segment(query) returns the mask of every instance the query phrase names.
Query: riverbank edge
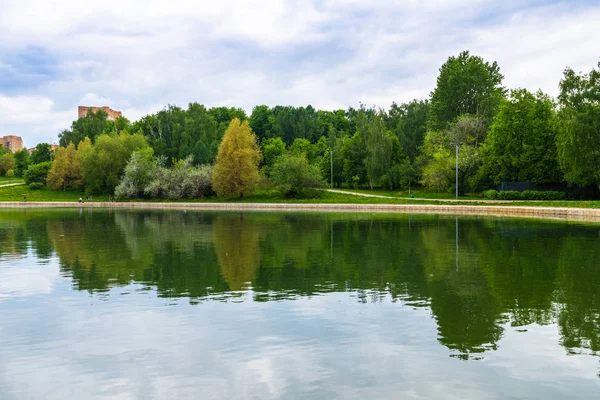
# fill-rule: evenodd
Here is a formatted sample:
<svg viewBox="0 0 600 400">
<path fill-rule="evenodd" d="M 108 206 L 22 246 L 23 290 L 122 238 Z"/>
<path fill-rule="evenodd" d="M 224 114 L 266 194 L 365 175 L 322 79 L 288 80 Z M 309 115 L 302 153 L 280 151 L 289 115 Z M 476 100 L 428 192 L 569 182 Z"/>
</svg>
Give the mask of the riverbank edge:
<svg viewBox="0 0 600 400">
<path fill-rule="evenodd" d="M 70 202 L 0 202 L 0 208 L 96 208 L 119 209 L 178 209 L 182 210 L 231 211 L 312 211 L 335 212 L 375 212 L 468 215 L 480 215 L 537 218 L 555 219 L 579 221 L 600 221 L 600 209 L 538 207 L 520 206 L 446 205 L 418 204 L 339 204 L 329 203 L 325 204 L 263 203 L 188 203 L 178 202 L 174 203 L 162 202 L 88 202 L 84 203 Z"/>
</svg>

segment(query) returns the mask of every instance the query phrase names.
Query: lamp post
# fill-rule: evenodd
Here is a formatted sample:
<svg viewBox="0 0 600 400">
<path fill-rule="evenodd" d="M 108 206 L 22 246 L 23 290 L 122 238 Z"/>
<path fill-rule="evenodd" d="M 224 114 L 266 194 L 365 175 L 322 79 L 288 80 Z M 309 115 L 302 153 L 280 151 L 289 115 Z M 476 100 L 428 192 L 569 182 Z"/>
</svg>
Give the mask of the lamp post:
<svg viewBox="0 0 600 400">
<path fill-rule="evenodd" d="M 457 142 L 456 145 L 456 155 L 455 174 L 455 185 L 456 199 L 458 199 L 458 160 L 459 146 Z"/>
<path fill-rule="evenodd" d="M 330 165 L 331 169 L 330 172 L 331 188 L 333 188 L 333 158 L 332 156 L 333 152 L 331 148 L 330 153 Z"/>
</svg>

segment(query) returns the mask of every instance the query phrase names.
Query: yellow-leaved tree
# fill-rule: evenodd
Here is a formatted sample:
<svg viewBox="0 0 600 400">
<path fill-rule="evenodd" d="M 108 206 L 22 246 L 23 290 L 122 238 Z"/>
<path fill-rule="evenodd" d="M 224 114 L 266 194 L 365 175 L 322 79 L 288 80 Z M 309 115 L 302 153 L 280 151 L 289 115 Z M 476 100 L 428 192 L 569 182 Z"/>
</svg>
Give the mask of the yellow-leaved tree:
<svg viewBox="0 0 600 400">
<path fill-rule="evenodd" d="M 256 135 L 252 131 L 247 121 L 242 122 L 235 117 L 231 122 L 220 144 L 213 171 L 212 181 L 213 189 L 219 197 L 242 197 L 253 189 L 259 179 L 259 165 L 262 159 L 262 155 L 259 148 Z"/>
<path fill-rule="evenodd" d="M 82 179 L 80 161 L 77 152 L 72 142 L 66 148 L 62 147 L 58 148 L 55 154 L 55 159 L 50 170 L 46 181 L 49 187 L 55 190 L 62 189 L 63 191 L 66 189 L 80 189 L 82 185 Z"/>
</svg>

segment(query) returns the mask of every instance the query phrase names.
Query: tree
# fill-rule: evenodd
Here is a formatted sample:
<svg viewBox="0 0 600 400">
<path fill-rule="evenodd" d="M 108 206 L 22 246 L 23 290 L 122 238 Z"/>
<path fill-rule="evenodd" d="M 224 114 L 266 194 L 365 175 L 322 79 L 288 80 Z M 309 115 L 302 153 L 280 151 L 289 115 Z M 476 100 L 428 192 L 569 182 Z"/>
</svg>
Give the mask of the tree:
<svg viewBox="0 0 600 400">
<path fill-rule="evenodd" d="M 369 112 L 361 108 L 357 121 L 357 131 L 365 141 L 366 151 L 366 155 L 364 162 L 369 185 L 372 190 L 378 184 L 381 178 L 391 166 L 392 144 L 390 135 L 386 135 L 386 127 L 382 116 L 382 112 L 376 112 L 374 109 Z"/>
<path fill-rule="evenodd" d="M 481 116 L 486 127 L 490 124 L 491 120 L 497 111 L 505 90 L 502 86 L 503 77 L 496 62 L 490 63 L 486 62 L 480 57 L 470 55 L 468 51 L 462 51 L 458 57 L 451 56 L 440 68 L 436 87 L 431 94 L 431 99 L 428 126 L 430 130 L 443 130 L 460 115 L 469 114 Z"/>
<path fill-rule="evenodd" d="M 427 123 L 429 116 L 430 103 L 426 100 L 414 100 L 400 105 L 393 103 L 389 111 L 386 121 L 387 129 L 393 132 L 398 138 L 402 145 L 403 151 L 409 158 L 412 163 L 418 155 L 419 149 L 423 142 L 427 128 Z"/>
<path fill-rule="evenodd" d="M 29 158 L 29 163 L 32 164 L 39 164 L 39 163 L 52 161 L 51 146 L 46 143 L 39 143 L 31 154 Z"/>
<path fill-rule="evenodd" d="M 307 160 L 305 155 L 299 155 L 285 154 L 279 158 L 272 168 L 270 180 L 275 184 L 280 193 L 286 196 L 305 196 L 309 195 L 306 189 L 324 187 L 325 185 L 319 169 L 316 165 L 311 165 Z"/>
<path fill-rule="evenodd" d="M 56 151 L 55 158 L 47 178 L 47 185 L 54 190 L 62 189 L 64 191 L 67 189 L 81 189 L 82 181 L 80 161 L 73 143 L 70 143 L 66 148 L 61 147 Z"/>
<path fill-rule="evenodd" d="M 279 138 L 271 138 L 262 140 L 260 146 L 263 157 L 263 162 L 262 173 L 268 177 L 272 166 L 279 157 L 285 153 L 286 149 L 285 143 Z"/>
<path fill-rule="evenodd" d="M 592 69 L 589 74 L 578 74 L 569 68 L 565 69 L 563 78 L 560 83 L 559 106 L 559 127 L 557 138 L 558 159 L 567 182 L 581 186 L 594 185 L 600 186 L 600 118 L 600 61 L 597 69 Z"/>
<path fill-rule="evenodd" d="M 119 118 L 114 122 L 110 122 L 107 128 L 107 122 L 108 115 L 105 111 L 101 110 L 94 112 L 90 109 L 88 112 L 87 116 L 79 118 L 72 123 L 70 130 L 65 130 L 59 134 L 59 142 L 60 146 L 65 147 L 70 143 L 72 143 L 76 146 L 87 137 L 94 143 L 97 137 L 103 133 L 116 133 L 115 125 L 127 126 L 129 120 Z"/>
<path fill-rule="evenodd" d="M 121 176 L 128 161 L 134 151 L 148 147 L 146 139 L 140 134 L 132 135 L 122 131 L 119 135 L 115 134 L 103 134 L 97 137 L 95 145 L 87 138 L 78 146 L 78 155 L 80 159 L 81 165 L 82 176 L 88 193 L 113 193 L 115 188 L 119 183 Z"/>
<path fill-rule="evenodd" d="M 144 192 L 144 190 L 150 181 L 157 165 L 152 148 L 147 147 L 133 152 L 124 170 L 123 178 L 115 189 L 115 195 L 120 198 L 133 198 L 140 197 Z"/>
<path fill-rule="evenodd" d="M 504 181 L 517 182 L 532 182 L 538 184 L 557 182 L 561 180 L 560 171 L 558 167 L 556 141 L 556 115 L 552 98 L 538 91 L 535 95 L 524 89 L 511 91 L 510 98 L 502 102 L 499 112 L 494 119 L 482 150 L 482 170 L 490 179 L 493 184 L 497 185 Z"/>
<path fill-rule="evenodd" d="M 14 172 L 16 177 L 22 177 L 24 173 L 27 169 L 29 162 L 30 155 L 27 149 L 23 149 L 12 154 L 15 162 L 14 167 Z"/>
<path fill-rule="evenodd" d="M 0 175 L 2 176 L 6 176 L 6 175 L 9 170 L 13 170 L 15 163 L 14 158 L 12 153 L 8 152 L 0 156 Z"/>
<path fill-rule="evenodd" d="M 31 164 L 25 172 L 24 177 L 26 184 L 37 183 L 46 184 L 46 179 L 50 170 L 52 166 L 52 162 L 46 161 L 48 162 L 44 162 L 37 164 Z"/>
<path fill-rule="evenodd" d="M 343 163 L 343 174 L 346 181 L 351 186 L 356 187 L 366 182 L 367 176 L 364 160 L 367 156 L 366 148 L 361 134 L 357 131 L 353 136 L 349 137 L 344 140 L 342 149 Z"/>
<path fill-rule="evenodd" d="M 259 172 L 258 168 L 262 158 L 260 150 L 257 143 L 257 137 L 251 129 L 247 121 L 241 122 L 237 118 L 232 120 L 223 138 L 219 147 L 212 178 L 213 188 L 219 197 L 230 197 L 237 196 L 242 197 L 253 189 L 259 178 Z"/>
<path fill-rule="evenodd" d="M 265 139 L 272 138 L 274 135 L 274 118 L 272 110 L 266 105 L 259 105 L 254 107 L 251 115 L 249 121 L 250 128 L 255 132 L 257 136 L 261 141 Z"/>
</svg>

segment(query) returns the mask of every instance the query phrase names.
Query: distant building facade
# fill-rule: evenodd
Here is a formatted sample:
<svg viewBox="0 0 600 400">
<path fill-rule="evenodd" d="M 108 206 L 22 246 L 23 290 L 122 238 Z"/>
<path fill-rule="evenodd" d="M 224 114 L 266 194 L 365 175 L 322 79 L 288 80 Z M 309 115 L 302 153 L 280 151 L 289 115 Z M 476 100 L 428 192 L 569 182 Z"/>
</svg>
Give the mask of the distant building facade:
<svg viewBox="0 0 600 400">
<path fill-rule="evenodd" d="M 0 137 L 0 143 L 5 147 L 9 149 L 12 153 L 19 151 L 23 149 L 23 141 L 21 137 L 12 135 L 8 135 L 6 136 Z"/>
<path fill-rule="evenodd" d="M 91 111 L 95 113 L 101 110 L 108 114 L 107 120 L 114 120 L 123 116 L 121 111 L 114 110 L 107 106 L 98 107 L 94 106 L 78 106 L 78 118 L 86 117 L 89 111 Z"/>
</svg>

